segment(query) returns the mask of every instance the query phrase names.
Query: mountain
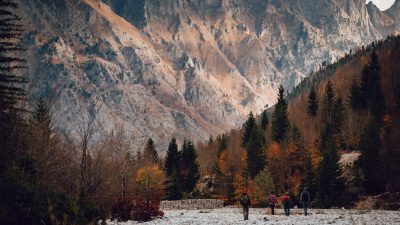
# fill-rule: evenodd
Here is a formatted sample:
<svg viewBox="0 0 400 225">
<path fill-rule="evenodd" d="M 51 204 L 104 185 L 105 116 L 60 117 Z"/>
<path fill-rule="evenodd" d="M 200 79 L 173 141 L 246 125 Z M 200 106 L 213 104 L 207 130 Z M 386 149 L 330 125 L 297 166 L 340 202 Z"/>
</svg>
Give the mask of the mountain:
<svg viewBox="0 0 400 225">
<path fill-rule="evenodd" d="M 147 138 L 152 137 L 163 152 L 170 138 L 175 135 L 181 141 L 184 137 L 196 140 L 206 139 L 210 135 L 241 125 L 249 110 L 258 112 L 266 106 L 274 103 L 277 88 L 281 83 L 286 89 L 291 89 L 321 64 L 333 62 L 350 50 L 399 31 L 399 0 L 389 10 L 382 12 L 371 4 L 365 5 L 365 0 L 253 0 L 249 1 L 239 0 L 173 1 L 161 0 L 19 0 L 26 31 L 23 41 L 28 48 L 27 59 L 29 68 L 26 73 L 32 79 L 29 88 L 32 102 L 42 96 L 51 102 L 55 124 L 60 131 L 76 136 L 76 128 L 91 114 L 96 114 L 104 129 L 109 131 L 117 124 L 122 124 L 131 135 L 138 150 Z"/>
</svg>

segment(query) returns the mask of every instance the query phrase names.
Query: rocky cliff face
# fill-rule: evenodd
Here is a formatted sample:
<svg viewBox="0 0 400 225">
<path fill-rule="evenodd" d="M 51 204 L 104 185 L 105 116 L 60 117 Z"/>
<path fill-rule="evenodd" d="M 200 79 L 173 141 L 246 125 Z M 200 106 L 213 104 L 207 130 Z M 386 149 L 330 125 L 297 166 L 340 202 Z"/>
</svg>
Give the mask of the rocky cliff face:
<svg viewBox="0 0 400 225">
<path fill-rule="evenodd" d="M 399 0 L 389 11 L 381 12 L 372 4 L 366 6 L 363 0 L 253 0 L 249 1 L 237 0 L 176 1 L 160 0 L 19 0 L 27 31 L 24 41 L 29 48 L 27 57 L 29 65 L 30 88 L 33 98 L 44 97 L 51 100 L 56 125 L 61 131 L 74 133 L 74 127 L 94 112 L 106 130 L 111 130 L 115 124 L 122 124 L 130 133 L 138 149 L 148 137 L 154 138 L 162 152 L 166 150 L 167 143 L 172 136 L 201 140 L 241 124 L 249 111 L 258 112 L 266 106 L 274 103 L 277 88 L 280 83 L 289 90 L 324 61 L 331 62 L 342 56 L 351 49 L 399 31 Z"/>
</svg>

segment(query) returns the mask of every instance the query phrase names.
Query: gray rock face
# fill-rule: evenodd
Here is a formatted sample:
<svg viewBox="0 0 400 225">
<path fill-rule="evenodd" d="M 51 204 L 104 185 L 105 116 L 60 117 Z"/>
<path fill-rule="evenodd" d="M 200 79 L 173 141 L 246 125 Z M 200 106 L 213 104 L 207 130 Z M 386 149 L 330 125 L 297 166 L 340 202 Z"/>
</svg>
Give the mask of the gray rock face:
<svg viewBox="0 0 400 225">
<path fill-rule="evenodd" d="M 351 49 L 400 31 L 400 0 L 388 11 L 382 12 L 372 5 L 365 5 L 363 0 L 253 0 L 249 1 L 239 0 L 175 1 L 161 0 L 19 0 L 27 32 L 23 40 L 28 48 L 27 58 L 29 65 L 28 76 L 32 79 L 29 88 L 34 100 L 41 96 L 51 100 L 56 125 L 61 131 L 74 133 L 74 127 L 91 112 L 98 111 L 98 119 L 107 131 L 112 130 L 115 124 L 123 124 L 132 136 L 138 150 L 149 136 L 156 140 L 160 151 L 164 152 L 171 137 L 175 136 L 181 140 L 185 137 L 199 141 L 241 124 L 249 111 L 259 112 L 266 105 L 274 104 L 279 83 L 289 90 L 324 61 L 331 62 L 342 56 Z"/>
</svg>

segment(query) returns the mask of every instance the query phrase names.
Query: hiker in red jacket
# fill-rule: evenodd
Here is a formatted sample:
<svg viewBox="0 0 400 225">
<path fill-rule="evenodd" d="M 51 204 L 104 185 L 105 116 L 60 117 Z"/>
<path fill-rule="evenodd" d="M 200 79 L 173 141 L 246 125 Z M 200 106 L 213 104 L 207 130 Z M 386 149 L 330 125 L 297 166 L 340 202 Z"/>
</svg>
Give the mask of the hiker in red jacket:
<svg viewBox="0 0 400 225">
<path fill-rule="evenodd" d="M 281 198 L 284 207 L 285 215 L 288 216 L 289 216 L 290 212 L 290 209 L 291 201 L 289 196 L 287 192 L 286 195 L 282 197 L 282 200 Z"/>
<path fill-rule="evenodd" d="M 271 209 L 271 215 L 274 215 L 274 210 L 277 200 L 277 196 L 275 195 L 273 191 L 272 191 L 270 195 L 269 196 L 268 200 L 269 202 L 269 206 Z"/>
</svg>

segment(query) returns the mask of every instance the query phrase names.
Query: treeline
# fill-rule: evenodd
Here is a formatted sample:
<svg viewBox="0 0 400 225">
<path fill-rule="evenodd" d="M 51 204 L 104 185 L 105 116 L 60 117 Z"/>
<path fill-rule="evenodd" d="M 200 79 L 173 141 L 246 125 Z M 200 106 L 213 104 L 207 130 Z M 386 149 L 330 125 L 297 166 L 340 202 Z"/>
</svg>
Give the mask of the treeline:
<svg viewBox="0 0 400 225">
<path fill-rule="evenodd" d="M 185 140 L 180 152 L 174 138 L 169 146 L 166 166 L 163 160 L 159 158 L 154 142 L 150 139 L 136 155 L 131 154 L 136 147 L 130 134 L 125 131 L 122 125 L 116 124 L 112 132 L 106 132 L 97 116 L 99 108 L 91 110 L 76 117 L 76 124 L 68 134 L 62 134 L 54 129 L 50 106 L 44 99 L 38 100 L 33 110 L 29 111 L 25 106 L 28 99 L 24 87 L 29 80 L 21 75 L 26 67 L 26 61 L 21 57 L 25 52 L 25 48 L 19 44 L 24 30 L 17 13 L 18 5 L 11 1 L 0 2 L 0 207 L 0 220 L 2 224 L 16 225 L 55 224 L 105 224 L 106 219 L 147 221 L 164 215 L 159 209 L 160 201 L 166 197 L 176 199 L 190 195 L 199 177 L 196 151 L 191 140 Z"/>
<path fill-rule="evenodd" d="M 269 190 L 280 193 L 289 192 L 295 200 L 303 187 L 308 187 L 315 206 L 323 207 L 342 206 L 352 206 L 361 196 L 381 194 L 387 191 L 398 192 L 400 188 L 400 182 L 394 177 L 400 170 L 397 162 L 400 158 L 399 137 L 400 126 L 399 109 L 400 96 L 397 90 L 400 84 L 399 63 L 400 37 L 389 37 L 387 40 L 372 44 L 353 54 L 348 55 L 333 65 L 325 65 L 323 70 L 303 81 L 301 86 L 295 90 L 291 96 L 287 96 L 281 86 L 278 92 L 278 101 L 272 110 L 265 111 L 256 117 L 251 112 L 242 128 L 219 136 L 214 140 L 198 145 L 201 173 L 210 174 L 215 178 L 216 188 L 213 195 L 224 199 L 228 202 L 234 202 L 242 191 L 248 191 L 259 205 L 265 205 Z M 349 162 L 341 162 L 341 154 L 349 154 L 353 159 Z"/>
</svg>

